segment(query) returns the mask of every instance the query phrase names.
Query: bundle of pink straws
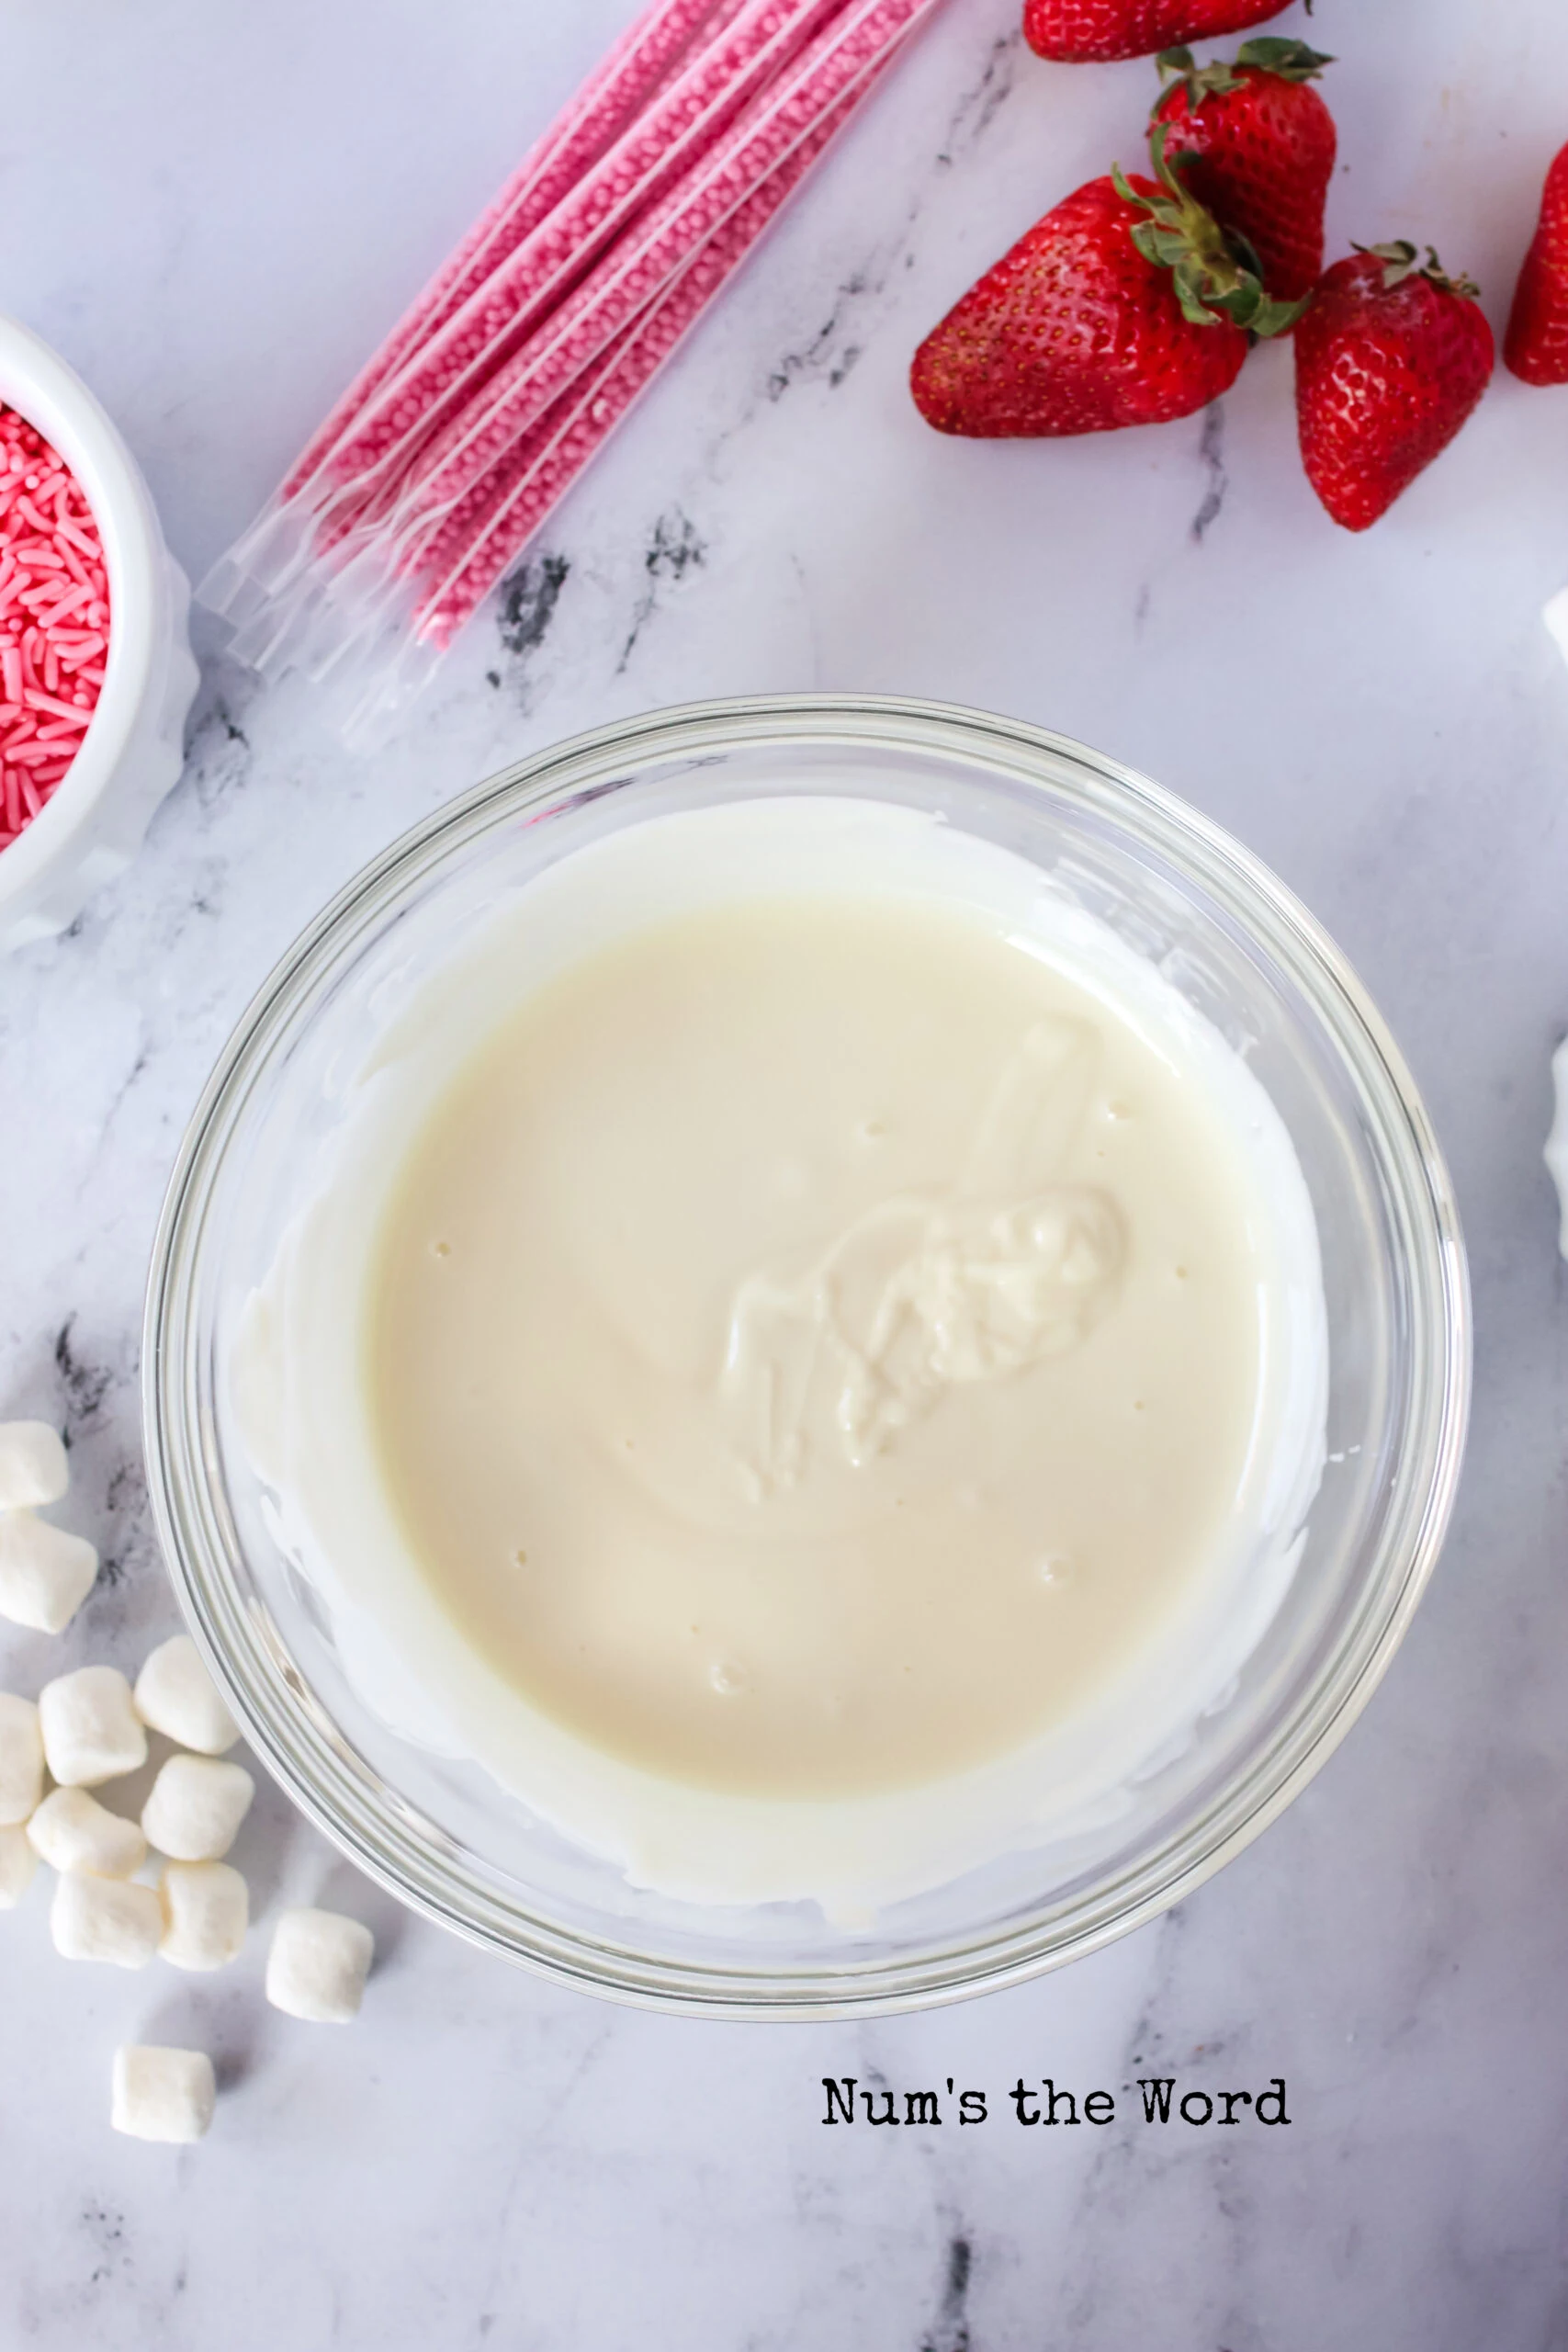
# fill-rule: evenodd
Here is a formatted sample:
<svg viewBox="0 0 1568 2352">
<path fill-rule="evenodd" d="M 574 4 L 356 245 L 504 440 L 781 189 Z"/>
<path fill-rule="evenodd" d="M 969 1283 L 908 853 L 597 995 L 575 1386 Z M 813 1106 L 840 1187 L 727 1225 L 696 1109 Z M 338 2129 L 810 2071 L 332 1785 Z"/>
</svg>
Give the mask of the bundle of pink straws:
<svg viewBox="0 0 1568 2352">
<path fill-rule="evenodd" d="M 652 0 L 414 304 L 309 445 L 269 505 L 203 583 L 202 599 L 233 624 L 235 653 L 266 674 L 299 666 L 320 677 L 356 654 L 370 657 L 374 703 L 390 707 L 422 677 L 498 582 L 783 206 L 934 0 Z"/>
</svg>

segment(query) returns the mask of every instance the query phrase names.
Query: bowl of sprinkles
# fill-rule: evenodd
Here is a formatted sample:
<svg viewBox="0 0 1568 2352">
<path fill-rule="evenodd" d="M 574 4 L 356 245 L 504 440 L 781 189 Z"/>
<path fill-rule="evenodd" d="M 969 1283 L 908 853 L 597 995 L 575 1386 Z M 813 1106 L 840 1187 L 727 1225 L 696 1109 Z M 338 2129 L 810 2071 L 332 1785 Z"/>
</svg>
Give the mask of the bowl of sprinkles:
<svg viewBox="0 0 1568 2352">
<path fill-rule="evenodd" d="M 0 317 L 0 953 L 57 933 L 71 924 L 90 894 L 125 867 L 140 846 L 153 811 L 181 772 L 183 726 L 197 681 L 187 641 L 188 588 L 167 553 L 151 496 L 123 441 L 99 403 L 62 359 L 27 328 Z"/>
<path fill-rule="evenodd" d="M 78 481 L 40 433 L 13 407 L 0 407 L 0 849 L 9 845 L 52 796 L 80 750 L 104 681 L 110 617 L 109 593 L 99 531 Z"/>
</svg>

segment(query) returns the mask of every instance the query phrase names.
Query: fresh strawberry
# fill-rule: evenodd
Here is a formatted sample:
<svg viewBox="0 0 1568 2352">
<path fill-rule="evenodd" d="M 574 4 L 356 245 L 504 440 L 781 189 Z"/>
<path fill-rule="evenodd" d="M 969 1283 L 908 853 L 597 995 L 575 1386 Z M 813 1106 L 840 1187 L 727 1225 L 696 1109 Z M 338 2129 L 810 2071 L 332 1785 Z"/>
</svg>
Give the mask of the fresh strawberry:
<svg viewBox="0 0 1568 2352">
<path fill-rule="evenodd" d="M 1297 40 L 1265 37 L 1243 44 L 1233 65 L 1218 62 L 1198 70 L 1187 47 L 1168 49 L 1157 59 L 1161 75 L 1173 83 L 1156 107 L 1152 125 L 1168 124 L 1170 146 L 1187 186 L 1228 232 L 1246 240 L 1256 256 L 1261 279 L 1274 296 L 1290 301 L 1308 294 L 1323 270 L 1325 203 L 1336 157 L 1337 134 L 1327 107 L 1309 84 L 1331 60 Z"/>
<path fill-rule="evenodd" d="M 1371 525 L 1451 440 L 1480 401 L 1494 368 L 1494 339 L 1469 280 L 1447 278 L 1429 247 L 1427 266 L 1418 266 L 1416 248 L 1404 242 L 1359 250 L 1324 275 L 1296 333 L 1296 393 L 1301 449 L 1308 479 L 1333 520 L 1356 532 Z"/>
<path fill-rule="evenodd" d="M 1568 146 L 1554 160 L 1546 176 L 1539 224 L 1521 269 L 1504 343 L 1504 358 L 1512 372 L 1526 382 L 1540 385 L 1568 383 Z"/>
<path fill-rule="evenodd" d="M 1217 38 L 1251 27 L 1281 13 L 1289 0 L 1024 0 L 1023 32 L 1028 44 L 1042 57 L 1059 62 L 1114 61 L 1152 54 L 1178 43 Z"/>
<path fill-rule="evenodd" d="M 1300 311 L 1273 302 L 1235 255 L 1212 216 L 1193 200 L 1166 160 L 1164 134 L 1156 134 L 1153 148 L 1159 183 L 1113 174 L 1083 186 L 1037 222 L 958 303 L 922 343 L 912 364 L 911 387 L 919 410 L 938 430 L 972 436 L 1066 435 L 1177 419 L 1201 408 L 1230 387 L 1247 356 L 1249 334 L 1279 334 Z"/>
</svg>

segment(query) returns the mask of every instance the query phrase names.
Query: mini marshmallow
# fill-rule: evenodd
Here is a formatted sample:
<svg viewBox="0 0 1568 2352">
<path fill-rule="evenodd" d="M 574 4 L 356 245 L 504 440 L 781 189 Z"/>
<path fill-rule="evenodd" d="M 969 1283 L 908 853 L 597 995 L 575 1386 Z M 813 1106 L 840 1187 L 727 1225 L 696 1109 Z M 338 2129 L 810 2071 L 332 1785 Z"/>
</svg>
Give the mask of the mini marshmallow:
<svg viewBox="0 0 1568 2352">
<path fill-rule="evenodd" d="M 147 2045 L 120 2047 L 113 2062 L 111 2123 L 114 2130 L 148 2142 L 187 2143 L 201 2139 L 209 2126 L 215 2104 L 216 2086 L 212 2062 L 205 2052 Z"/>
<path fill-rule="evenodd" d="M 72 1873 L 59 1878 L 51 1911 L 51 1929 L 56 1951 L 66 1959 L 103 1962 L 129 1969 L 146 1966 L 156 1953 L 164 1925 L 157 1890 L 137 1883 Z"/>
<path fill-rule="evenodd" d="M 39 1803 L 43 1789 L 44 1755 L 37 1705 L 18 1696 L 0 1691 L 0 1826 L 18 1826 L 26 1823 Z"/>
<path fill-rule="evenodd" d="M 0 1829 L 0 1909 L 8 1909 L 16 1906 L 27 1891 L 36 1869 L 36 1856 L 23 1828 L 7 1826 Z"/>
<path fill-rule="evenodd" d="M 342 1915 L 309 1907 L 286 1910 L 277 1920 L 267 1962 L 265 1992 L 268 2002 L 288 2015 L 310 2022 L 348 2022 L 357 2015 L 374 1950 L 374 1938 L 367 1926 Z"/>
<path fill-rule="evenodd" d="M 97 1576 L 98 1555 L 92 1544 L 34 1517 L 29 1510 L 19 1510 L 0 1514 L 0 1616 L 33 1631 L 55 1634 L 65 1628 L 91 1590 Z"/>
<path fill-rule="evenodd" d="M 210 1756 L 221 1756 L 237 1742 L 241 1732 L 212 1681 L 194 1641 L 187 1635 L 176 1635 L 153 1650 L 146 1660 L 134 1686 L 134 1702 L 143 1722 L 186 1749 Z"/>
<path fill-rule="evenodd" d="M 250 1774 L 241 1766 L 203 1757 L 178 1755 L 169 1758 L 157 1775 L 141 1815 L 141 1826 L 152 1847 L 175 1860 L 188 1862 L 218 1860 L 228 1852 L 252 1801 L 254 1784 Z"/>
<path fill-rule="evenodd" d="M 63 1786 L 94 1786 L 140 1769 L 147 1758 L 146 1732 L 134 1712 L 129 1681 L 117 1668 L 89 1666 L 54 1679 L 44 1687 L 38 1701 L 46 1762 L 54 1780 Z"/>
<path fill-rule="evenodd" d="M 33 1420 L 0 1424 L 0 1510 L 10 1510 L 55 1502 L 65 1495 L 70 1482 L 67 1453 L 60 1434 L 50 1425 Z"/>
<path fill-rule="evenodd" d="M 58 1787 L 41 1803 L 28 1823 L 27 1835 L 35 1855 L 61 1873 L 80 1872 L 108 1879 L 129 1879 L 146 1860 L 147 1842 L 138 1825 L 105 1808 L 82 1787 Z"/>
<path fill-rule="evenodd" d="M 164 1872 L 161 1890 L 165 1925 L 159 1949 L 162 1957 L 181 1969 L 206 1972 L 222 1967 L 238 1956 L 248 1928 L 248 1888 L 240 1872 L 224 1862 L 169 1862 Z"/>
</svg>

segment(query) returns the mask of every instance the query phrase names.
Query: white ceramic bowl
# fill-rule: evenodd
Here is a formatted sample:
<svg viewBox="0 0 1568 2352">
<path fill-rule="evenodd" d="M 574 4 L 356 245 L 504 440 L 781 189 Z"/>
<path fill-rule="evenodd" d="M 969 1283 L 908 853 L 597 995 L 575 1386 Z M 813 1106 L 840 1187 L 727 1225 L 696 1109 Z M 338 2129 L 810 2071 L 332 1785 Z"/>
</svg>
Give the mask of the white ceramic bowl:
<svg viewBox="0 0 1568 2352">
<path fill-rule="evenodd" d="M 0 953 L 58 933 L 71 923 L 90 894 L 125 867 L 141 845 L 153 811 L 180 775 L 184 723 L 198 681 L 188 642 L 189 584 L 166 550 L 151 495 L 130 452 L 103 408 L 69 367 L 28 329 L 0 316 L 0 397 L 44 435 L 76 476 L 99 525 L 112 600 L 109 647 L 100 698 L 75 761 L 43 809 L 0 855 Z"/>
</svg>

